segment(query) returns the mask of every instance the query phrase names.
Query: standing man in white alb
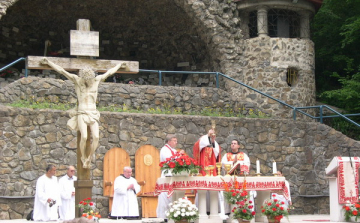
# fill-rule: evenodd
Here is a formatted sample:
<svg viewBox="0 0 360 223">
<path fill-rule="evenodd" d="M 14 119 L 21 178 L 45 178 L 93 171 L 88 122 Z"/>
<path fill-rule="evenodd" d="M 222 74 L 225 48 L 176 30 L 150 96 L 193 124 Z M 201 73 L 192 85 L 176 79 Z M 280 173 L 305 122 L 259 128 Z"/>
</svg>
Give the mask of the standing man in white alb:
<svg viewBox="0 0 360 223">
<path fill-rule="evenodd" d="M 78 180 L 77 179 L 77 178 L 78 177 L 74 176 L 75 172 L 75 167 L 73 166 L 68 166 L 67 171 L 67 172 L 61 179 L 60 177 L 59 183 L 61 199 L 62 203 L 59 209 L 60 220 L 71 220 L 75 218 L 75 194 L 74 181 Z"/>
<path fill-rule="evenodd" d="M 38 178 L 36 185 L 36 191 L 35 195 L 34 208 L 33 217 L 34 221 L 53 221 L 58 220 L 58 207 L 61 203 L 60 195 L 57 177 L 55 175 L 56 171 L 56 167 L 51 164 L 47 166 L 45 174 Z"/>
<path fill-rule="evenodd" d="M 136 194 L 140 192 L 140 186 L 137 182 L 135 178 L 131 177 L 132 173 L 132 168 L 128 166 L 124 166 L 123 173 L 115 179 L 114 186 L 114 195 L 111 214 L 111 218 L 124 218 L 129 220 L 139 217 L 139 211 L 137 198 Z"/>
<path fill-rule="evenodd" d="M 173 134 L 168 134 L 166 137 L 166 142 L 165 146 L 162 147 L 160 151 L 160 162 L 164 162 L 168 158 L 176 154 L 177 150 L 175 149 L 177 144 L 177 139 L 175 135 Z M 163 192 L 158 195 L 158 204 L 156 212 L 157 212 L 157 217 L 160 218 L 166 219 L 165 211 L 168 209 L 168 204 L 172 201 L 172 197 L 167 197 L 168 192 Z M 165 175 L 164 171 L 166 170 L 162 170 L 161 177 L 169 176 L 173 176 L 168 171 Z M 180 153 L 184 153 L 183 149 L 182 151 L 181 149 Z"/>
</svg>

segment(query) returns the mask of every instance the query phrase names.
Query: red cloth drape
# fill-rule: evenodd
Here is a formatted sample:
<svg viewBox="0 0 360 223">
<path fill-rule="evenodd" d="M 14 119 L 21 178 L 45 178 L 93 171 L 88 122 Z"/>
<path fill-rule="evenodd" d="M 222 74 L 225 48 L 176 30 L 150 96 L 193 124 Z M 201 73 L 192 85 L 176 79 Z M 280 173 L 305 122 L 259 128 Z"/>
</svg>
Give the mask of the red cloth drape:
<svg viewBox="0 0 360 223">
<path fill-rule="evenodd" d="M 206 175 L 206 172 L 204 171 L 204 167 L 209 165 L 213 165 L 215 167 L 213 171 L 213 176 L 217 176 L 217 173 L 216 162 L 220 162 L 221 158 L 221 149 L 219 146 L 219 152 L 218 157 L 215 157 L 215 155 L 213 151 L 213 148 L 209 147 L 205 147 L 200 151 L 199 144 L 200 140 L 199 140 L 194 144 L 193 149 L 193 153 L 194 159 L 198 162 L 201 167 L 200 173 L 204 176 Z"/>
</svg>

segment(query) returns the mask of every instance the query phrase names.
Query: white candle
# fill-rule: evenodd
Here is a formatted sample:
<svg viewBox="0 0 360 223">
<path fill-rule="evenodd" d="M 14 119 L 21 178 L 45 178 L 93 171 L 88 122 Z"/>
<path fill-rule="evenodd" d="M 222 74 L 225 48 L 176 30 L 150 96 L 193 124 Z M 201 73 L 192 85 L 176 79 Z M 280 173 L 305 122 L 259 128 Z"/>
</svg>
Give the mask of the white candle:
<svg viewBox="0 0 360 223">
<path fill-rule="evenodd" d="M 256 163 L 256 173 L 259 174 L 260 172 L 260 162 L 257 158 Z"/>
<path fill-rule="evenodd" d="M 277 162 L 273 161 L 273 174 L 277 174 L 277 170 L 276 163 Z"/>
</svg>

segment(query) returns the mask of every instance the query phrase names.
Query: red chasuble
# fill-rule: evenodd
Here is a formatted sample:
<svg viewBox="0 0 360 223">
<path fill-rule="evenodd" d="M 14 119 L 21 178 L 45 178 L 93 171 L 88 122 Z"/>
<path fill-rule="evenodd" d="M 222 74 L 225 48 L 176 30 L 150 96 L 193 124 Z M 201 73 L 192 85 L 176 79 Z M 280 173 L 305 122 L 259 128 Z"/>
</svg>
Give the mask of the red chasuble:
<svg viewBox="0 0 360 223">
<path fill-rule="evenodd" d="M 200 144 L 199 146 L 200 140 L 199 140 L 194 144 L 193 149 L 193 151 L 194 159 L 198 162 L 201 167 L 200 173 L 204 176 L 206 175 L 206 173 L 203 168 L 204 168 L 205 166 L 212 165 L 215 167 L 213 171 L 213 176 L 217 176 L 217 173 L 216 162 L 220 162 L 221 158 L 221 149 L 219 145 L 219 153 L 217 158 L 216 159 L 215 154 L 212 147 L 205 147 L 200 151 Z"/>
</svg>

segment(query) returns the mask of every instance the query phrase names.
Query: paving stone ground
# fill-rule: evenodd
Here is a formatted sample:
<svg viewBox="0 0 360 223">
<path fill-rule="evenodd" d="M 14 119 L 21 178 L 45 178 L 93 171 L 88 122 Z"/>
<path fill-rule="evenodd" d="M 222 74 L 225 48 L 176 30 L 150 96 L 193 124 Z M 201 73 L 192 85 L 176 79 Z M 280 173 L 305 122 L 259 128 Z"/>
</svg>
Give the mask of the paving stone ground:
<svg viewBox="0 0 360 223">
<path fill-rule="evenodd" d="M 311 223 L 322 222 L 326 223 L 331 222 L 330 217 L 330 215 L 289 215 L 289 220 L 285 219 L 280 222 L 285 223 Z M 103 223 L 116 223 L 114 222 L 123 223 L 141 223 L 160 222 L 156 220 L 158 219 L 152 218 L 145 218 L 141 220 L 121 220 L 101 219 L 100 222 Z M 0 222 L 21 223 L 30 222 L 25 219 L 17 219 L 13 220 L 0 220 Z M 267 223 L 266 219 L 264 223 Z"/>
</svg>

